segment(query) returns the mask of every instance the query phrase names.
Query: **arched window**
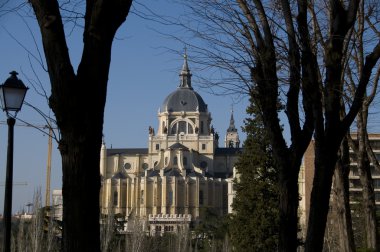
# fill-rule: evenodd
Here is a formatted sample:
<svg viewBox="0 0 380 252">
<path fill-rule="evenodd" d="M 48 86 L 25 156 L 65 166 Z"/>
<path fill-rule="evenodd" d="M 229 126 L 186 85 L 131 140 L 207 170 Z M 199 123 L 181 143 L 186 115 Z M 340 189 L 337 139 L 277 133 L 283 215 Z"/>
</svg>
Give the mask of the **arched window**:
<svg viewBox="0 0 380 252">
<path fill-rule="evenodd" d="M 140 204 L 144 204 L 144 190 L 141 190 L 141 199 Z"/>
<path fill-rule="evenodd" d="M 188 124 L 188 134 L 194 134 L 193 126 L 190 124 Z"/>
<path fill-rule="evenodd" d="M 165 165 L 169 164 L 168 163 L 168 157 L 165 157 Z"/>
<path fill-rule="evenodd" d="M 178 122 L 178 133 L 184 133 L 186 134 L 187 132 L 187 128 L 186 130 L 187 123 L 185 121 L 182 121 Z"/>
<path fill-rule="evenodd" d="M 180 133 L 189 134 L 194 134 L 194 129 L 191 123 L 190 123 L 186 121 L 179 121 L 172 125 L 170 130 L 170 134 L 174 135 L 175 134 L 182 134 Z"/>
<path fill-rule="evenodd" d="M 171 134 L 177 134 L 177 123 L 173 125 L 171 129 Z"/>
</svg>

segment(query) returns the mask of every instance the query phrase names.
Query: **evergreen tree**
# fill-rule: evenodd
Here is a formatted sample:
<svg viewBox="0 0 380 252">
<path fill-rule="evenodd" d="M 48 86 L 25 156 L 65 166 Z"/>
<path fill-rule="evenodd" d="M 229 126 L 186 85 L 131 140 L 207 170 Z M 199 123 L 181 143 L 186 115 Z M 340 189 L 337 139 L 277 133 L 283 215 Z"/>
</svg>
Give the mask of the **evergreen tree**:
<svg viewBox="0 0 380 252">
<path fill-rule="evenodd" d="M 234 212 L 231 217 L 230 230 L 232 244 L 237 251 L 273 251 L 277 250 L 279 229 L 279 198 L 277 182 L 278 180 L 278 173 L 275 168 L 272 156 L 272 149 L 262 122 L 261 112 L 252 103 L 247 109 L 247 113 L 252 116 L 246 120 L 244 130 L 247 134 L 242 154 L 237 164 L 237 178 L 234 182 L 234 186 L 236 191 L 236 196 L 233 203 L 233 208 Z"/>
</svg>

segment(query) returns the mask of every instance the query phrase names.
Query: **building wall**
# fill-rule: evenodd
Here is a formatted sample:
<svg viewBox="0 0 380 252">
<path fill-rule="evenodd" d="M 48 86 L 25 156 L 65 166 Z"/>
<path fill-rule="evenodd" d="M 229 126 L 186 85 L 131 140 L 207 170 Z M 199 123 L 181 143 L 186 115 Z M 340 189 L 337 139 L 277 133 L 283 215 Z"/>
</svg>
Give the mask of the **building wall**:
<svg viewBox="0 0 380 252">
<path fill-rule="evenodd" d="M 300 222 L 301 226 L 307 227 L 307 223 L 310 206 L 310 199 L 313 181 L 314 173 L 314 141 L 312 141 L 308 147 L 304 155 L 303 163 L 301 167 L 299 178 L 299 190 L 301 199 L 299 207 L 300 217 Z M 350 148 L 350 171 L 349 175 L 350 191 L 350 197 L 353 194 L 357 194 L 360 198 L 361 192 L 361 185 L 359 175 L 357 169 L 357 164 L 352 155 L 355 155 L 354 151 Z M 372 176 L 374 184 L 374 188 L 376 197 L 376 203 L 377 207 L 380 207 L 380 172 L 372 168 Z M 376 133 L 370 133 L 369 136 L 370 143 L 373 150 L 376 156 L 378 161 L 380 160 L 380 134 Z M 353 141 L 356 139 L 356 135 L 352 134 Z"/>
<path fill-rule="evenodd" d="M 354 157 L 355 153 L 351 148 L 350 150 L 350 169 L 349 178 L 350 194 L 355 194 L 360 196 L 362 191 L 361 186 L 358 168 L 357 169 L 357 164 Z M 376 206 L 379 208 L 380 206 L 380 171 L 376 170 L 372 164 L 371 166 L 371 173 L 373 181 L 375 193 Z M 370 144 L 375 155 L 378 161 L 380 160 L 380 134 L 369 134 Z M 356 139 L 356 135 L 352 135 L 354 142 Z"/>
<path fill-rule="evenodd" d="M 199 94 L 195 92 L 191 86 L 191 75 L 186 55 L 180 75 L 180 86 L 173 92 L 167 96 L 158 113 L 158 125 L 156 129 L 149 127 L 147 149 L 142 150 L 134 149 L 107 149 L 104 142 L 101 149 L 100 170 L 102 176 L 101 201 L 102 212 L 106 214 L 111 211 L 124 215 L 127 220 L 133 218 L 144 220 L 151 226 L 151 231 L 163 232 L 162 229 L 172 231 L 182 227 L 180 221 L 184 221 L 187 226 L 190 221 L 196 224 L 202 217 L 202 208 L 212 208 L 220 215 L 227 214 L 230 201 L 228 196 L 233 187 L 227 187 L 232 180 L 225 180 L 231 175 L 238 155 L 239 139 L 238 132 L 235 126 L 232 112 L 229 127 L 227 131 L 228 141 L 232 141 L 231 148 L 218 148 L 219 137 L 211 125 L 212 118 L 206 104 Z"/>
<path fill-rule="evenodd" d="M 227 187 L 227 182 L 223 179 L 217 179 L 205 177 L 191 177 L 187 176 L 183 177 L 169 176 L 141 177 L 137 176 L 133 178 L 117 179 L 107 179 L 103 182 L 102 189 L 102 203 L 103 213 L 106 213 L 109 208 L 113 208 L 115 213 L 121 213 L 127 216 L 133 214 L 133 215 L 145 218 L 151 214 L 191 214 L 195 221 L 199 216 L 199 207 L 211 207 L 216 209 L 221 214 L 227 213 L 227 193 L 223 193 Z"/>
</svg>

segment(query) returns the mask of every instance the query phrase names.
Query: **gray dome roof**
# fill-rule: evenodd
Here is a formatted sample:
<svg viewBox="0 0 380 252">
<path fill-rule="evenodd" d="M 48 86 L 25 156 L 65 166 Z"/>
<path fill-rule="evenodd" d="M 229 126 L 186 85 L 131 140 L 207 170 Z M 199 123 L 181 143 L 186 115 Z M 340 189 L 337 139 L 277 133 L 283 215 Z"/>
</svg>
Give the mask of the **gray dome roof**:
<svg viewBox="0 0 380 252">
<path fill-rule="evenodd" d="M 171 112 L 179 112 L 183 111 L 187 112 L 192 111 L 207 112 L 207 105 L 201 96 L 191 88 L 187 88 L 179 87 L 179 88 L 167 96 L 163 103 L 161 107 L 162 112 L 166 111 Z"/>
<path fill-rule="evenodd" d="M 167 96 L 162 105 L 160 109 L 161 112 L 183 112 L 181 111 L 189 112 L 193 112 L 197 111 L 202 112 L 207 112 L 207 105 L 202 98 L 198 93 L 194 91 L 191 85 L 191 74 L 188 65 L 186 52 L 184 56 L 184 61 L 180 75 L 180 84 L 178 88 L 173 92 Z"/>
</svg>

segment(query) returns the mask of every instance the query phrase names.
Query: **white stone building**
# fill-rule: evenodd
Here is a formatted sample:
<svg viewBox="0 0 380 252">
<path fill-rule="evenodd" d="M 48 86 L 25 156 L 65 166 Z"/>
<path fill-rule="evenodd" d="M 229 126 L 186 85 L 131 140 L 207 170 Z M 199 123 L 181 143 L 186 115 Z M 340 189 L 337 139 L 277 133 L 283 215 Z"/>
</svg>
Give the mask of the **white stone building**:
<svg viewBox="0 0 380 252">
<path fill-rule="evenodd" d="M 234 165 L 238 158 L 240 142 L 238 132 L 235 126 L 232 112 L 229 126 L 227 130 L 223 148 L 218 147 L 219 136 L 211 125 L 211 115 L 206 104 L 200 95 L 194 91 L 191 85 L 191 76 L 186 55 L 180 75 L 180 83 L 177 89 L 166 97 L 158 113 L 158 124 L 157 131 L 150 126 L 148 138 L 148 148 L 132 149 L 107 149 L 105 144 L 102 144 L 100 170 L 102 178 L 101 198 L 102 213 L 108 213 L 111 208 L 114 213 L 124 215 L 126 219 L 136 218 L 146 222 L 145 226 L 152 235 L 167 232 L 175 232 L 182 228 L 187 228 L 202 219 L 202 208 L 213 208 L 215 212 L 222 216 L 229 211 L 233 195 L 231 185 Z"/>
</svg>

